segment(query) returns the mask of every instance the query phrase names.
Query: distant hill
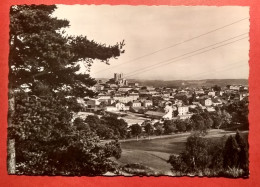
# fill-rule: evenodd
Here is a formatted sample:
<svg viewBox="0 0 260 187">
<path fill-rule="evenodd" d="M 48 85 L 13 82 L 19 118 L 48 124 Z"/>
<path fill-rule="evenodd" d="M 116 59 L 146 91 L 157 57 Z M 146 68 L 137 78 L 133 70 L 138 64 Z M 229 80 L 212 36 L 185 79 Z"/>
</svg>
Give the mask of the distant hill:
<svg viewBox="0 0 260 187">
<path fill-rule="evenodd" d="M 248 80 L 246 79 L 214 79 L 196 80 L 172 80 L 168 81 L 158 80 L 144 80 L 132 79 L 127 80 L 130 82 L 136 82 L 140 84 L 141 85 L 151 86 L 158 87 L 203 87 L 201 86 L 210 87 L 216 85 L 223 87 L 227 85 L 243 85 L 247 86 L 248 84 Z"/>
<path fill-rule="evenodd" d="M 129 83 L 130 82 L 136 82 L 140 84 L 141 85 L 145 86 L 164 87 L 203 87 L 201 86 L 210 87 L 216 85 L 223 87 L 227 85 L 243 85 L 248 86 L 248 79 L 214 79 L 194 80 L 166 80 L 168 81 L 160 80 L 152 80 L 132 79 L 127 79 Z M 108 79 L 104 78 L 97 78 L 97 80 L 101 80 L 104 82 L 108 81 Z"/>
</svg>

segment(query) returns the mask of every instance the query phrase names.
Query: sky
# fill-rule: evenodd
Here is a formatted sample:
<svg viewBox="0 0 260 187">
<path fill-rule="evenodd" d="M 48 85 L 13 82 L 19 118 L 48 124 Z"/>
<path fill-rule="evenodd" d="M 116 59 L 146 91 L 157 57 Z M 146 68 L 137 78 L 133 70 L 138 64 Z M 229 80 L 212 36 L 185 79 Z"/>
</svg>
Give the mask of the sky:
<svg viewBox="0 0 260 187">
<path fill-rule="evenodd" d="M 67 34 L 72 35 L 84 35 L 91 40 L 109 45 L 113 45 L 124 40 L 125 44 L 124 48 L 125 52 L 117 59 L 111 59 L 108 65 L 99 61 L 94 62 L 90 72 L 91 76 L 95 78 L 112 78 L 115 73 L 123 73 L 126 79 L 172 80 L 221 79 L 238 79 L 243 78 L 247 79 L 249 75 L 249 39 L 248 35 L 249 29 L 249 7 L 229 6 L 220 7 L 208 6 L 133 6 L 119 5 L 115 6 L 105 5 L 58 5 L 58 9 L 53 14 L 59 18 L 70 20 L 70 27 L 66 29 Z"/>
</svg>

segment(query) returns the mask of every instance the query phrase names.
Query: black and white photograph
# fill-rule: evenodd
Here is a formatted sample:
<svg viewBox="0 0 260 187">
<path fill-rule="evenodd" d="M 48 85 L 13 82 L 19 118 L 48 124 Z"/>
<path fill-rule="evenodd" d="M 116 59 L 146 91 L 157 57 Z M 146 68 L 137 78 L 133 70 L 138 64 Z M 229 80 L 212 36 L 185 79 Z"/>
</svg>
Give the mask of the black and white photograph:
<svg viewBox="0 0 260 187">
<path fill-rule="evenodd" d="M 178 177 L 187 176 L 237 178 L 249 178 L 249 145 L 248 141 L 249 127 L 248 113 L 249 97 L 248 79 L 249 75 L 249 33 L 250 25 L 249 6 L 176 6 L 84 5 L 58 5 L 14 5 L 10 7 L 8 110 L 7 170 L 9 175 L 48 176 L 103 176 L 107 177 L 124 176 L 161 176 Z"/>
</svg>

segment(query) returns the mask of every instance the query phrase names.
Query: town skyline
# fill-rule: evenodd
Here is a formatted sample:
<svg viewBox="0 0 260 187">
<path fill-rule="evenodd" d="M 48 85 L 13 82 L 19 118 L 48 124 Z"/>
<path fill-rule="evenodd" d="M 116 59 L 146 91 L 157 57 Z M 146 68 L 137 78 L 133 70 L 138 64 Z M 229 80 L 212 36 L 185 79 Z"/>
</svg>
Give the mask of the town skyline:
<svg viewBox="0 0 260 187">
<path fill-rule="evenodd" d="M 93 5 L 87 6 L 75 5 L 71 6 L 59 5 L 54 15 L 60 18 L 68 19 L 70 22 L 70 28 L 66 29 L 67 34 L 80 35 L 85 35 L 90 39 L 103 42 L 108 45 L 112 45 L 123 40 L 125 41 L 124 52 L 118 59 L 113 59 L 109 61 L 109 65 L 94 61 L 90 71 L 90 75 L 95 78 L 110 78 L 114 72 L 123 72 L 126 78 L 133 79 L 158 80 L 191 80 L 214 79 L 248 79 L 249 73 L 248 55 L 249 49 L 248 33 L 249 31 L 249 11 L 248 7 L 207 7 L 203 6 L 195 7 L 147 6 L 111 6 L 103 5 L 97 6 Z"/>
</svg>

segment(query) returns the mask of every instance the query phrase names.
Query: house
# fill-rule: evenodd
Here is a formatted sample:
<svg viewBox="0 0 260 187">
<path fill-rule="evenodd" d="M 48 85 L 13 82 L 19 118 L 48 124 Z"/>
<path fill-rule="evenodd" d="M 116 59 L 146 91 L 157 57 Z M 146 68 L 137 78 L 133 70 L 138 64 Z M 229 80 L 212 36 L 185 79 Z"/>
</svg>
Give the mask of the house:
<svg viewBox="0 0 260 187">
<path fill-rule="evenodd" d="M 209 98 L 203 98 L 205 99 L 201 99 L 200 101 L 203 106 L 211 106 L 212 104 L 212 100 Z"/>
<path fill-rule="evenodd" d="M 109 88 L 113 89 L 117 89 L 118 87 L 118 85 L 114 84 L 109 84 Z"/>
<path fill-rule="evenodd" d="M 120 95 L 117 95 L 113 96 L 113 98 L 116 102 L 117 101 L 121 102 L 125 104 L 131 101 L 132 101 L 130 97 L 128 96 Z"/>
<path fill-rule="evenodd" d="M 186 115 L 189 111 L 189 107 L 187 106 L 182 106 L 178 107 L 178 114 L 181 115 Z"/>
<path fill-rule="evenodd" d="M 128 83 L 128 85 L 132 87 L 136 87 L 140 85 L 137 83 Z"/>
<path fill-rule="evenodd" d="M 161 118 L 168 120 L 172 120 L 173 116 L 173 109 L 172 104 L 173 103 L 169 102 L 167 103 L 166 104 L 166 105 L 164 109 L 165 111 L 165 115 Z"/>
<path fill-rule="evenodd" d="M 139 98 L 139 94 L 137 93 L 132 93 L 128 94 L 128 96 L 131 101 L 137 100 Z"/>
<path fill-rule="evenodd" d="M 97 98 L 100 99 L 102 99 L 107 100 L 111 98 L 111 96 L 107 94 L 99 93 L 101 94 L 98 94 Z"/>
<path fill-rule="evenodd" d="M 100 91 L 104 90 L 104 85 L 98 84 L 97 84 L 93 86 L 95 90 L 96 91 Z"/>
<path fill-rule="evenodd" d="M 133 101 L 131 104 L 132 107 L 141 107 L 141 102 L 137 101 Z"/>
<path fill-rule="evenodd" d="M 125 104 L 121 103 L 122 102 L 118 102 L 114 104 L 115 106 L 118 110 L 119 111 L 125 111 Z"/>
<path fill-rule="evenodd" d="M 139 94 L 143 94 L 148 95 L 151 93 L 146 89 L 140 89 L 139 92 Z"/>
<path fill-rule="evenodd" d="M 198 90 L 195 90 L 195 94 L 198 95 L 205 94 L 204 90 L 202 89 Z"/>
<path fill-rule="evenodd" d="M 131 87 L 125 86 L 121 86 L 123 87 L 119 87 L 118 90 L 120 92 L 126 92 L 132 89 Z"/>
<path fill-rule="evenodd" d="M 100 103 L 99 99 L 89 99 L 85 102 L 88 109 L 89 108 L 94 108 L 99 105 L 100 105 Z"/>
<path fill-rule="evenodd" d="M 150 91 L 154 90 L 156 89 L 152 86 L 146 86 L 146 89 Z"/>
<path fill-rule="evenodd" d="M 208 91 L 208 95 L 214 97 L 215 97 L 216 93 L 214 91 L 210 91 L 209 93 Z"/>
<path fill-rule="evenodd" d="M 103 109 L 107 112 L 118 112 L 119 111 L 117 107 L 113 106 L 107 106 Z"/>
<path fill-rule="evenodd" d="M 143 106 L 147 108 L 147 107 L 152 106 L 153 106 L 153 102 L 150 100 L 146 100 L 143 102 Z"/>
<path fill-rule="evenodd" d="M 181 90 L 177 92 L 180 94 L 182 94 L 186 95 L 187 93 L 187 91 L 185 90 Z"/>
<path fill-rule="evenodd" d="M 236 85 L 232 85 L 228 88 L 231 90 L 237 90 L 237 92 L 240 88 L 241 87 Z"/>
</svg>

